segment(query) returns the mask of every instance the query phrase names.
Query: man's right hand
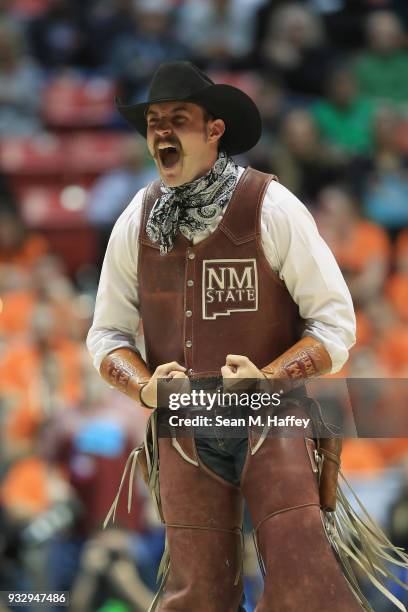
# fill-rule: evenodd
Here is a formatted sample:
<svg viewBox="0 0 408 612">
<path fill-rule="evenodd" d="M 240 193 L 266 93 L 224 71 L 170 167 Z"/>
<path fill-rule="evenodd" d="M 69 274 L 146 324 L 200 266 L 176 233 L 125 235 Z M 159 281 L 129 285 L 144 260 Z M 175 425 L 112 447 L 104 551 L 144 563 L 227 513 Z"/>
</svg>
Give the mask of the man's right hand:
<svg viewBox="0 0 408 612">
<path fill-rule="evenodd" d="M 178 362 L 174 361 L 169 363 L 163 364 L 157 367 L 147 384 L 142 388 L 141 393 L 142 403 L 151 408 L 157 408 L 157 383 L 158 379 L 187 379 L 186 368 L 181 366 Z M 172 392 L 188 392 L 189 386 L 187 390 L 185 384 L 186 380 L 183 380 L 180 385 L 180 389 L 174 390 L 172 386 Z"/>
</svg>

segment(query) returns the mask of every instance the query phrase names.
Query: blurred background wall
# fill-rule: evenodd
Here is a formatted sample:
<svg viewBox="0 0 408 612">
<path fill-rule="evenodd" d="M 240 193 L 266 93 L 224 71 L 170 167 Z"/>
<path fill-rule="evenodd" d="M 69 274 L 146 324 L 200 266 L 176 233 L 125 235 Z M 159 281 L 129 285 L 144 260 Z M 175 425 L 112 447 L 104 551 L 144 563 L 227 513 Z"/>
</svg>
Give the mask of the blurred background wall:
<svg viewBox="0 0 408 612">
<path fill-rule="evenodd" d="M 121 504 L 117 528 L 102 533 L 100 527 L 115 492 L 127 454 L 142 437 L 146 413 L 100 381 L 83 346 L 91 320 L 101 261 L 113 223 L 138 189 L 155 177 L 155 169 L 142 141 L 132 133 L 114 110 L 114 95 L 133 102 L 143 100 L 152 73 L 161 61 L 190 58 L 217 80 L 241 87 L 255 99 L 263 115 L 264 129 L 260 144 L 236 161 L 275 174 L 307 205 L 339 263 L 353 295 L 358 321 L 358 338 L 347 365 L 337 377 L 408 377 L 408 3 L 404 0 L 306 0 L 295 2 L 274 0 L 0 0 L 0 590 L 44 589 L 71 590 L 72 610 L 107 612 L 148 609 L 164 538 L 142 486 L 136 482 L 131 516 Z M 347 440 L 342 464 L 367 506 L 399 545 L 408 545 L 408 440 L 403 438 Z M 261 582 L 249 547 L 246 586 L 248 611 L 253 609 Z M 366 586 L 374 608 L 380 612 L 394 609 Z M 390 398 L 376 409 L 390 410 Z M 399 586 L 393 592 L 408 601 Z"/>
</svg>

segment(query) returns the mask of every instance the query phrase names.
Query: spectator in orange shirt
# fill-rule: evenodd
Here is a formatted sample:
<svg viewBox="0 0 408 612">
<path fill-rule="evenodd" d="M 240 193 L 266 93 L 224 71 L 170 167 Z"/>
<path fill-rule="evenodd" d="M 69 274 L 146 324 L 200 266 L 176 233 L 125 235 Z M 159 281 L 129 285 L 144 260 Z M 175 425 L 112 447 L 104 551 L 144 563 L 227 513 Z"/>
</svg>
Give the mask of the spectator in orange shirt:
<svg viewBox="0 0 408 612">
<path fill-rule="evenodd" d="M 389 280 L 386 287 L 386 293 L 389 299 L 402 321 L 408 322 L 408 274 L 395 273 Z"/>
<path fill-rule="evenodd" d="M 357 439 L 346 439 L 343 444 L 342 457 L 342 470 L 346 473 L 364 473 L 364 477 L 374 477 L 386 466 L 377 440 L 371 439 Z"/>
<path fill-rule="evenodd" d="M 48 244 L 45 238 L 37 234 L 30 233 L 16 214 L 6 210 L 0 210 L 0 266 L 3 264 L 11 264 L 21 266 L 26 269 L 30 269 L 38 259 L 48 251 Z"/>
<path fill-rule="evenodd" d="M 38 412 L 43 415 L 57 407 L 75 404 L 82 398 L 82 380 L 81 369 L 82 357 L 84 349 L 83 345 L 68 338 L 60 333 L 60 322 L 55 315 L 50 304 L 42 303 L 37 305 L 33 313 L 32 330 L 32 338 L 11 344 L 3 355 L 0 364 L 2 377 L 0 385 L 1 391 L 14 399 L 14 409 L 26 410 L 27 405 L 31 406 L 34 413 Z M 16 418 L 16 414 L 11 416 L 12 420 Z"/>
<path fill-rule="evenodd" d="M 399 235 L 395 247 L 395 251 L 396 267 L 398 271 L 403 273 L 408 274 L 408 229 L 404 229 Z"/>
<path fill-rule="evenodd" d="M 388 331 L 383 337 L 379 350 L 379 354 L 382 361 L 389 371 L 391 376 L 400 377 L 408 377 L 408 328 L 406 323 L 399 322 Z"/>
<path fill-rule="evenodd" d="M 47 484 L 46 465 L 44 460 L 34 455 L 17 460 L 10 468 L 0 486 L 0 503 L 14 518 L 23 521 L 31 519 L 48 508 L 50 501 L 49 493 L 47 489 Z"/>
<path fill-rule="evenodd" d="M 390 243 L 386 233 L 381 227 L 370 221 L 358 217 L 356 204 L 350 194 L 338 187 L 330 187 L 321 191 L 318 199 L 319 211 L 317 215 L 317 222 L 321 233 L 333 252 L 341 268 L 354 300 L 357 305 L 364 305 L 377 296 L 382 289 L 389 268 L 390 258 Z"/>
<path fill-rule="evenodd" d="M 408 322 L 408 229 L 404 229 L 399 235 L 395 245 L 394 255 L 395 271 L 387 283 L 386 292 L 388 298 L 392 304 L 396 312 L 403 322 Z"/>
<path fill-rule="evenodd" d="M 15 341 L 18 337 L 27 338 L 31 332 L 31 323 L 35 306 L 39 303 L 47 303 L 53 311 L 53 316 L 59 320 L 55 330 L 59 337 L 81 338 L 80 328 L 75 316 L 75 293 L 72 285 L 65 275 L 62 263 L 57 257 L 50 255 L 42 255 L 33 263 L 29 273 L 18 266 L 5 265 L 4 269 L 3 282 L 0 287 L 1 304 L 0 309 L 0 333 Z"/>
</svg>

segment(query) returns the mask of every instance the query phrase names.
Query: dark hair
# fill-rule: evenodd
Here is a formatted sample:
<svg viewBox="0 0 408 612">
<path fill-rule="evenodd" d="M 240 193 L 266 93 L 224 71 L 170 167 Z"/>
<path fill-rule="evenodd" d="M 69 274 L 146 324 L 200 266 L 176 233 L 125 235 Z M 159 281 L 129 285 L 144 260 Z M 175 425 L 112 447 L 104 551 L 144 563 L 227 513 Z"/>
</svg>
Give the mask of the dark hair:
<svg viewBox="0 0 408 612">
<path fill-rule="evenodd" d="M 214 115 L 209 111 L 206 108 L 202 107 L 203 109 L 203 115 L 204 121 L 207 123 L 209 121 L 216 119 L 215 115 Z"/>
<path fill-rule="evenodd" d="M 215 120 L 217 117 L 204 107 L 202 107 L 203 109 L 203 115 L 204 123 L 208 124 L 207 123 L 212 120 Z M 222 145 L 223 141 L 223 136 L 219 139 L 218 144 L 218 152 L 219 152 L 224 149 Z"/>
</svg>

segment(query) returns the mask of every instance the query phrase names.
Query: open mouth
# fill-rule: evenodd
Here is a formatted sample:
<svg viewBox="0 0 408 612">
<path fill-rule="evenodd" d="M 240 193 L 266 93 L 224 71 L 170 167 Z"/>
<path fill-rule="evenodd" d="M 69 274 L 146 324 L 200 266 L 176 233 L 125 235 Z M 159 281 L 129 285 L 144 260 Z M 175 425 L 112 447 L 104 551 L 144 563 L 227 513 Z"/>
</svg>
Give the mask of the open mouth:
<svg viewBox="0 0 408 612">
<path fill-rule="evenodd" d="M 159 147 L 158 152 L 162 166 L 167 169 L 172 168 L 179 160 L 180 154 L 176 147 L 172 146 Z"/>
</svg>

